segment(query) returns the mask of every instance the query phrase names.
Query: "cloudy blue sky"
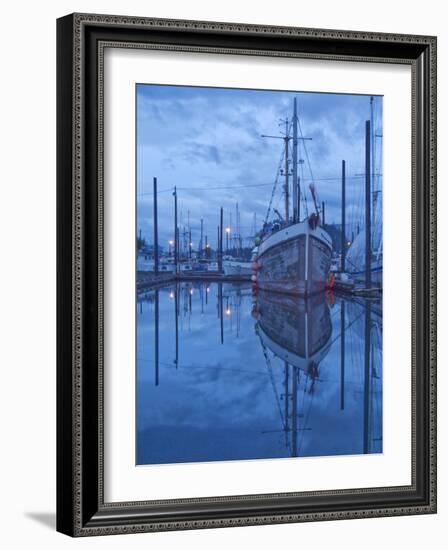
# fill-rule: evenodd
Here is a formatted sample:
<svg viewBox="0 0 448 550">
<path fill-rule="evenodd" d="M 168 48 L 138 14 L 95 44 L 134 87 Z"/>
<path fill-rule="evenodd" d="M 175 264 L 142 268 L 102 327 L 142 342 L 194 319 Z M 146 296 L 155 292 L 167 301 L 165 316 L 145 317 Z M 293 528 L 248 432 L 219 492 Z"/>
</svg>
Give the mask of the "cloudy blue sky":
<svg viewBox="0 0 448 550">
<path fill-rule="evenodd" d="M 152 244 L 153 218 L 152 177 L 158 177 L 159 243 L 166 247 L 169 239 L 173 239 L 173 187 L 177 185 L 179 204 L 179 226 L 187 225 L 188 211 L 194 246 L 199 242 L 201 217 L 210 242 L 215 247 L 220 205 L 224 207 L 224 224 L 228 226 L 232 214 L 232 230 L 235 223 L 235 205 L 238 200 L 241 216 L 242 235 L 251 235 L 255 212 L 259 229 L 265 217 L 283 148 L 283 140 L 261 138 L 261 134 L 279 135 L 280 131 L 279 120 L 292 116 L 293 98 L 297 97 L 299 118 L 304 136 L 313 138 L 306 145 L 312 173 L 305 162 L 303 175 L 309 201 L 308 186 L 313 177 L 320 201 L 326 201 L 327 222 L 340 222 L 340 175 L 342 158 L 347 162 L 347 208 L 350 229 L 357 224 L 362 215 L 364 158 L 365 121 L 370 118 L 370 96 L 168 86 L 141 84 L 137 86 L 137 227 L 148 242 Z M 375 133 L 382 134 L 382 98 L 376 97 L 374 103 Z M 273 205 L 283 213 L 282 177 L 274 197 Z M 381 172 L 381 138 L 376 139 L 376 171 Z M 301 148 L 298 156 L 306 160 L 306 152 Z"/>
</svg>

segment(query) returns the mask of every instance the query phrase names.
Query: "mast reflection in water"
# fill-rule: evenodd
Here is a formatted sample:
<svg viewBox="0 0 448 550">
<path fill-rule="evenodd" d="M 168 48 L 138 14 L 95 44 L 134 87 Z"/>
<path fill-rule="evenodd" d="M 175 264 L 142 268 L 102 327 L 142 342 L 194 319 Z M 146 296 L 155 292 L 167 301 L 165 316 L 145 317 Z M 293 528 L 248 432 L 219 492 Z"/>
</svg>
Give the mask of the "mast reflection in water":
<svg viewBox="0 0 448 550">
<path fill-rule="evenodd" d="M 150 464 L 338 455 L 382 452 L 382 332 L 381 303 L 323 294 L 306 299 L 278 294 L 260 292 L 255 302 L 249 285 L 220 283 L 178 283 L 139 295 L 137 309 L 137 464 Z"/>
</svg>

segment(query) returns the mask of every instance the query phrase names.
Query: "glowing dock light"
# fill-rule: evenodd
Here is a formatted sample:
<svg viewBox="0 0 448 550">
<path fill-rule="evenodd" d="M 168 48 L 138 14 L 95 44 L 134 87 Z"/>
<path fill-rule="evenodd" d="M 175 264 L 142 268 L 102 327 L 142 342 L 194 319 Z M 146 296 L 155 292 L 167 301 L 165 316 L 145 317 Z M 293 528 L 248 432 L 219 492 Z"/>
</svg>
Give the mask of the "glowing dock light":
<svg viewBox="0 0 448 550">
<path fill-rule="evenodd" d="M 173 240 L 169 240 L 168 242 L 169 246 L 169 250 L 168 251 L 170 257 L 172 254 L 172 249 L 174 245 L 174 241 Z"/>
</svg>

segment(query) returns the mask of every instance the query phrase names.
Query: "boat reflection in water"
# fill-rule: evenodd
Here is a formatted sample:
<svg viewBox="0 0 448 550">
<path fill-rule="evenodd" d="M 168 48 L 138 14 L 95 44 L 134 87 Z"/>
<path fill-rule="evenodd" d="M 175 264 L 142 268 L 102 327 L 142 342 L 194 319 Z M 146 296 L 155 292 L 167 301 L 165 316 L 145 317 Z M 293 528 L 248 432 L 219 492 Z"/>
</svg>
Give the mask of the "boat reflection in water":
<svg viewBox="0 0 448 550">
<path fill-rule="evenodd" d="M 245 284 L 201 283 L 177 283 L 140 295 L 137 306 L 137 464 L 154 464 L 230 460 L 284 458 L 295 456 L 323 456 L 382 452 L 382 325 L 379 307 L 374 303 L 319 294 L 308 298 L 260 291 L 254 300 L 250 286 Z"/>
<path fill-rule="evenodd" d="M 267 347 L 278 357 L 294 367 L 300 368 L 307 373 L 317 376 L 318 365 L 328 352 L 332 330 L 330 311 L 323 293 L 315 295 L 307 299 L 302 297 L 260 291 L 253 315 L 259 319 L 260 337 L 263 346 Z"/>
</svg>

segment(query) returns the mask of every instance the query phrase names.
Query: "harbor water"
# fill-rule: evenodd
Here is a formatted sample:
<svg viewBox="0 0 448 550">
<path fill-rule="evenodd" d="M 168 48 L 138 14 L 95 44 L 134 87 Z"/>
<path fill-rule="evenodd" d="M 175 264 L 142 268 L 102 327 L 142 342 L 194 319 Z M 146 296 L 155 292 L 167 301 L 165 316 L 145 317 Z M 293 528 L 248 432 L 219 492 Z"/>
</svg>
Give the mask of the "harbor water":
<svg viewBox="0 0 448 550">
<path fill-rule="evenodd" d="M 136 461 L 138 465 L 234 460 L 365 454 L 382 452 L 382 333 L 381 303 L 362 298 L 344 297 L 327 294 L 300 300 L 281 294 L 253 295 L 251 285 L 246 283 L 216 283 L 200 281 L 173 283 L 141 293 L 137 300 L 137 378 L 136 391 L 137 413 Z"/>
</svg>

